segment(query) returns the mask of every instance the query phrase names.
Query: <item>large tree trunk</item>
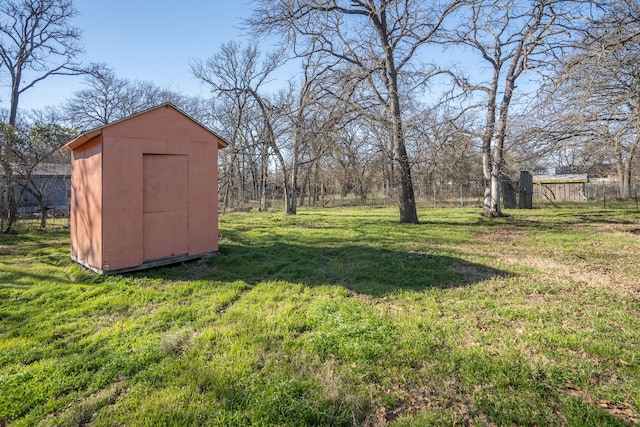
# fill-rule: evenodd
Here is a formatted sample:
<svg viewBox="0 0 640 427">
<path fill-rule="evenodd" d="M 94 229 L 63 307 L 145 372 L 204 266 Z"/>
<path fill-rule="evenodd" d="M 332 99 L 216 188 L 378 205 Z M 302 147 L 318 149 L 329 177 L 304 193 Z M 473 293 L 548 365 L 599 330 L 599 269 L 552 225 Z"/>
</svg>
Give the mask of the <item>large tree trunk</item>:
<svg viewBox="0 0 640 427">
<path fill-rule="evenodd" d="M 2 164 L 5 180 L 5 199 L 6 205 L 2 213 L 6 222 L 4 230 L 0 230 L 0 232 L 11 233 L 12 228 L 18 217 L 18 201 L 15 194 L 16 184 L 14 177 L 14 172 L 9 159 L 3 159 Z M 8 151 L 8 147 L 4 149 Z M 10 139 L 13 136 L 9 135 Z M 6 143 L 11 144 L 11 141 Z"/>
<path fill-rule="evenodd" d="M 496 191 L 494 191 L 495 186 L 493 178 L 493 166 L 494 164 L 491 151 L 493 138 L 495 130 L 496 112 L 496 102 L 500 72 L 500 64 L 494 64 L 494 68 L 492 82 L 488 95 L 487 106 L 487 112 L 484 133 L 482 137 L 482 159 L 484 182 L 484 192 L 483 215 L 489 217 L 495 217 L 495 199 Z"/>
<path fill-rule="evenodd" d="M 499 170 L 500 169 L 496 168 L 491 172 L 490 198 L 489 212 L 487 216 L 492 217 L 499 217 L 503 215 L 501 211 L 501 194 Z"/>
<path fill-rule="evenodd" d="M 410 223 L 415 224 L 419 223 L 416 209 L 416 205 L 411 173 L 411 168 L 406 148 L 404 131 L 403 127 L 398 82 L 398 74 L 399 70 L 396 65 L 392 43 L 385 12 L 378 15 L 371 15 L 370 17 L 378 33 L 385 57 L 385 71 L 382 77 L 388 93 L 388 98 L 386 108 L 391 117 L 391 130 L 394 160 L 398 165 L 399 180 L 398 199 L 401 223 Z"/>
<path fill-rule="evenodd" d="M 18 65 L 15 75 L 12 75 L 12 84 L 11 91 L 10 108 L 8 124 L 12 126 L 15 126 L 17 120 L 17 116 L 20 94 L 20 90 L 19 86 L 21 82 L 22 76 L 22 65 Z"/>
<path fill-rule="evenodd" d="M 631 187 L 632 169 L 633 161 L 635 157 L 635 153 L 640 142 L 640 135 L 638 135 L 630 146 L 626 158 L 623 154 L 623 149 L 620 144 L 617 145 L 616 160 L 619 193 L 621 199 L 627 200 L 631 198 Z"/>
<path fill-rule="evenodd" d="M 482 156 L 483 166 L 484 188 L 484 192 L 483 215 L 486 216 L 491 217 L 492 207 L 492 174 L 490 150 L 490 146 L 485 147 L 483 143 L 483 152 Z M 489 151 L 489 153 L 485 153 L 485 151 Z"/>
<path fill-rule="evenodd" d="M 290 189 L 290 195 L 288 199 L 288 203 L 286 211 L 286 215 L 296 215 L 297 213 L 297 163 L 294 157 L 292 166 L 290 172 L 291 177 L 290 184 L 291 182 Z"/>
<path fill-rule="evenodd" d="M 621 199 L 626 200 L 631 199 L 631 176 L 632 178 L 631 163 L 632 159 L 630 155 L 626 160 L 618 159 L 617 170 L 619 195 Z"/>
<path fill-rule="evenodd" d="M 404 133 L 402 123 L 400 102 L 397 81 L 397 72 L 393 60 L 392 54 L 388 54 L 387 61 L 387 67 L 389 78 L 388 82 L 391 105 L 391 117 L 394 158 L 398 164 L 399 180 L 398 198 L 401 223 L 407 223 L 418 224 L 419 222 L 417 214 L 416 205 L 411 173 L 411 168 L 406 148 Z"/>
<path fill-rule="evenodd" d="M 4 232 L 10 232 L 13 225 L 18 219 L 18 202 L 15 196 L 15 191 L 16 185 L 13 174 L 13 169 L 10 162 L 10 152 L 14 149 L 15 127 L 16 122 L 20 92 L 19 91 L 19 86 L 21 75 L 21 69 L 18 69 L 16 75 L 12 76 L 11 99 L 8 126 L 9 124 L 9 134 L 5 135 L 4 159 L 2 160 L 5 177 L 5 198 L 7 206 L 5 208 L 6 227 Z"/>
<path fill-rule="evenodd" d="M 291 164 L 290 175 L 290 191 L 291 191 L 286 208 L 286 215 L 297 215 L 297 185 L 299 165 L 298 159 L 299 155 L 301 141 L 300 140 L 300 136 L 299 123 L 295 126 L 298 128 L 294 137 L 294 146 Z M 286 175 L 285 180 L 286 182 Z"/>
<path fill-rule="evenodd" d="M 395 147 L 394 148 L 396 159 L 399 165 L 400 183 L 400 187 L 398 193 L 400 216 L 400 222 L 407 223 L 418 224 L 419 222 L 417 214 L 415 198 L 412 181 L 410 164 L 408 158 L 404 141 L 403 137 L 401 142 L 394 142 Z"/>
<path fill-rule="evenodd" d="M 296 215 L 295 196 L 295 189 L 289 180 L 288 175 L 292 172 L 288 172 L 283 158 L 281 160 L 281 164 L 283 172 L 284 197 L 285 211 L 285 215 Z"/>
<path fill-rule="evenodd" d="M 515 80 L 514 75 L 516 72 L 517 64 L 514 60 L 511 65 L 507 74 L 504 92 L 500 106 L 500 112 L 499 119 L 494 139 L 495 143 L 492 154 L 491 169 L 491 183 L 489 208 L 488 212 L 486 211 L 487 205 L 485 200 L 485 215 L 491 217 L 499 217 L 504 216 L 501 210 L 501 187 L 500 178 L 504 161 L 504 144 L 506 137 L 509 108 L 515 86 Z M 493 78 L 497 78 L 496 73 Z"/>
</svg>

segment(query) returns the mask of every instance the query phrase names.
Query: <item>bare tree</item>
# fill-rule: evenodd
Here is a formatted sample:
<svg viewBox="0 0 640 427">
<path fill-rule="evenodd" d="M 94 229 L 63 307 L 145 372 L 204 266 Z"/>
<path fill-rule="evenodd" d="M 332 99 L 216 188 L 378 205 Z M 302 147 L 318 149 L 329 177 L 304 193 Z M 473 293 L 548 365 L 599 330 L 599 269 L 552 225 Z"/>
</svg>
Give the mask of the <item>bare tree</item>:
<svg viewBox="0 0 640 427">
<path fill-rule="evenodd" d="M 77 92 L 69 99 L 65 103 L 63 107 L 68 122 L 73 126 L 82 130 L 86 130 L 109 123 L 125 116 L 121 112 L 124 94 L 129 83 L 126 79 L 117 78 L 114 72 L 110 70 L 103 71 L 87 77 L 86 81 L 87 87 Z"/>
<path fill-rule="evenodd" d="M 461 184 L 477 181 L 481 173 L 479 163 L 479 150 L 474 146 L 473 121 L 475 117 L 472 111 L 460 111 L 442 104 L 437 106 L 416 111 L 409 124 L 408 135 L 410 140 L 409 149 L 415 153 L 416 164 L 415 169 L 418 180 L 422 178 L 424 184 L 444 183 L 455 182 Z"/>
<path fill-rule="evenodd" d="M 284 34 L 304 56 L 312 52 L 333 58 L 335 63 L 331 70 L 350 82 L 351 89 L 366 86 L 377 105 L 384 109 L 393 143 L 392 162 L 396 163 L 398 172 L 398 197 L 401 222 L 418 223 L 411 172 L 411 162 L 406 150 L 400 82 L 402 74 L 409 71 L 415 54 L 420 47 L 430 42 L 453 7 L 450 3 L 416 1 L 358 0 L 331 0 L 322 2 L 307 0 L 255 0 L 257 7 L 253 16 L 247 21 L 256 33 L 267 32 Z"/>
<path fill-rule="evenodd" d="M 65 103 L 63 107 L 67 121 L 74 127 L 85 130 L 104 125 L 166 102 L 170 102 L 180 107 L 184 100 L 186 108 L 194 103 L 179 94 L 145 81 L 131 81 L 127 79 L 117 77 L 114 71 L 103 66 L 87 76 L 86 83 L 87 87 L 77 92 L 69 99 Z"/>
<path fill-rule="evenodd" d="M 246 188 L 250 185 L 250 197 L 259 201 L 259 211 L 265 211 L 268 207 L 267 197 L 268 165 L 268 145 L 264 144 L 262 118 L 261 114 L 256 108 L 251 97 L 244 93 L 227 93 L 225 97 L 219 98 L 214 108 L 217 124 L 222 127 L 222 131 L 230 143 L 228 149 L 220 153 L 221 169 L 220 177 L 223 196 L 221 205 L 223 212 L 229 207 L 244 201 Z"/>
<path fill-rule="evenodd" d="M 39 82 L 55 75 L 76 75 L 84 72 L 77 61 L 78 56 L 83 52 L 79 44 L 80 32 L 69 23 L 76 13 L 71 0 L 2 0 L 0 4 L 0 75 L 8 76 L 10 105 L 7 123 L 11 128 L 16 125 L 20 97 L 24 92 L 33 88 Z M 0 161 L 4 170 L 5 180 L 5 194 L 8 205 L 4 214 L 7 220 L 6 231 L 10 231 L 17 214 L 17 203 L 14 192 L 15 184 L 13 180 L 12 155 L 16 138 L 8 128 L 0 141 Z"/>
<path fill-rule="evenodd" d="M 334 96 L 330 88 L 334 82 L 325 78 L 325 71 L 328 65 L 315 55 L 307 55 L 302 62 L 302 77 L 299 83 L 290 82 L 288 93 L 291 99 L 289 103 L 291 113 L 290 118 L 292 131 L 290 153 L 290 166 L 291 186 L 293 191 L 288 211 L 295 214 L 297 201 L 302 199 L 297 196 L 299 174 L 301 167 L 314 163 L 321 157 L 325 155 L 330 146 L 336 142 L 330 136 L 344 124 L 348 122 L 353 109 L 348 107 Z"/>
<path fill-rule="evenodd" d="M 557 123 L 570 114 L 578 118 L 575 122 L 581 125 L 577 131 L 566 130 L 564 137 L 574 143 L 581 142 L 582 151 L 592 153 L 606 147 L 617 169 L 619 193 L 622 198 L 630 198 L 632 170 L 640 145 L 640 71 L 638 67 L 640 60 L 640 6 L 636 1 L 620 0 L 612 4 L 601 18 L 588 28 L 575 54 L 566 60 L 555 91 L 563 95 L 563 114 L 558 115 L 553 122 Z"/>
<path fill-rule="evenodd" d="M 284 177 L 283 182 L 286 214 L 294 214 L 295 210 L 290 212 L 292 192 L 291 183 L 289 179 L 288 167 L 283 150 L 278 144 L 278 122 L 284 115 L 283 106 L 271 101 L 262 92 L 271 75 L 285 60 L 282 52 L 274 52 L 266 56 L 260 64 L 261 56 L 256 43 L 252 43 L 243 49 L 239 43 L 229 42 L 221 46 L 219 52 L 204 62 L 196 59 L 191 65 L 192 72 L 196 78 L 210 85 L 214 93 L 222 94 L 240 99 L 238 95 L 242 95 L 243 103 L 248 98 L 260 114 L 262 122 L 262 142 L 265 148 L 265 155 L 267 149 L 271 150 L 275 157 Z M 266 169 L 262 175 L 266 178 Z M 266 162 L 262 164 L 266 167 Z"/>
<path fill-rule="evenodd" d="M 474 76 L 454 75 L 454 80 L 463 90 L 482 94 L 481 106 L 485 113 L 485 121 L 481 133 L 483 171 L 486 185 L 485 190 L 483 214 L 490 217 L 501 216 L 500 195 L 500 182 L 505 156 L 505 141 L 512 106 L 518 82 L 526 71 L 542 72 L 546 64 L 559 55 L 564 44 L 572 35 L 572 21 L 581 15 L 582 2 L 569 0 L 538 0 L 523 3 L 517 0 L 498 2 L 487 0 L 471 0 L 459 11 L 457 28 L 448 31 L 448 43 L 460 45 L 474 53 L 482 63 L 481 68 L 474 64 Z M 487 69 L 488 75 L 478 75 L 481 69 Z"/>
<path fill-rule="evenodd" d="M 79 42 L 80 38 L 79 30 L 69 24 L 76 13 L 71 0 L 4 0 L 0 5 L 0 64 L 10 79 L 10 109 L 8 122 L 13 125 L 16 121 L 20 95 L 32 88 L 39 82 L 54 75 L 76 75 L 84 73 L 76 59 L 82 52 Z"/>
<path fill-rule="evenodd" d="M 330 151 L 332 162 L 331 168 L 333 177 L 339 185 L 341 197 L 345 197 L 351 192 L 360 199 L 363 204 L 366 200 L 374 185 L 374 177 L 378 176 L 379 172 L 375 167 L 380 151 L 374 140 L 372 129 L 365 120 L 360 120 L 349 123 L 341 128 L 338 134 L 336 142 Z"/>
</svg>

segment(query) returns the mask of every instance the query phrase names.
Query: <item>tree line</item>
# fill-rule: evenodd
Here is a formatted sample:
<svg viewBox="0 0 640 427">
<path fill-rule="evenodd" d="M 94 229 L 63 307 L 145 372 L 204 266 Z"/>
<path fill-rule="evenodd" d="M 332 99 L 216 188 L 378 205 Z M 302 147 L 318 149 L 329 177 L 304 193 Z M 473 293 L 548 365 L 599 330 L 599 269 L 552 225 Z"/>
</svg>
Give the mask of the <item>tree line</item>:
<svg viewBox="0 0 640 427">
<path fill-rule="evenodd" d="M 555 165 L 577 174 L 608 165 L 615 167 L 621 198 L 632 197 L 632 178 L 640 173 L 636 154 L 640 140 L 640 73 L 637 66 L 640 53 L 640 6 L 636 0 L 589 1 L 585 0 L 322 0 L 253 0 L 253 14 L 244 21 L 248 41 L 225 42 L 208 58 L 195 59 L 189 63 L 193 76 L 211 89 L 211 97 L 186 96 L 149 82 L 132 81 L 118 76 L 104 64 L 81 64 L 81 32 L 71 24 L 76 11 L 71 0 L 5 0 L 0 6 L 0 81 L 10 109 L 3 112 L 0 139 L 0 161 L 4 174 L 3 231 L 8 231 L 17 217 L 16 187 L 29 192 L 28 179 L 17 180 L 15 170 L 25 175 L 77 132 L 100 126 L 168 101 L 226 138 L 230 146 L 221 153 L 220 186 L 223 209 L 246 197 L 256 200 L 260 209 L 267 209 L 273 189 L 282 192 L 286 214 L 295 214 L 297 206 L 322 203 L 328 189 L 365 201 L 376 191 L 397 201 L 400 222 L 417 223 L 416 183 L 477 182 L 484 190 L 483 215 L 502 216 L 500 176 L 524 169 L 544 169 Z M 54 75 L 83 75 L 87 85 L 58 106 L 38 113 L 19 110 L 20 94 L 37 90 L 39 82 Z M 255 41 L 266 34 L 277 40 L 279 48 L 268 50 Z M 287 81 L 281 78 L 284 67 L 296 70 Z"/>
</svg>

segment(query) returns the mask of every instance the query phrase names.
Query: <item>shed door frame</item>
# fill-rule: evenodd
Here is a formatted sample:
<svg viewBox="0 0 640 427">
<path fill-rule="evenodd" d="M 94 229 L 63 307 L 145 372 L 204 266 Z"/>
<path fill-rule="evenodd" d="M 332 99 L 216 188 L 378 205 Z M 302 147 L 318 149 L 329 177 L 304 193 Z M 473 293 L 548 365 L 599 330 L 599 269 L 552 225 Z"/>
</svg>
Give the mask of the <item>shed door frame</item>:
<svg viewBox="0 0 640 427">
<path fill-rule="evenodd" d="M 150 262 L 164 258 L 182 256 L 189 254 L 189 167 L 188 154 L 163 154 L 143 153 L 143 184 L 142 188 L 143 210 L 143 262 Z"/>
</svg>

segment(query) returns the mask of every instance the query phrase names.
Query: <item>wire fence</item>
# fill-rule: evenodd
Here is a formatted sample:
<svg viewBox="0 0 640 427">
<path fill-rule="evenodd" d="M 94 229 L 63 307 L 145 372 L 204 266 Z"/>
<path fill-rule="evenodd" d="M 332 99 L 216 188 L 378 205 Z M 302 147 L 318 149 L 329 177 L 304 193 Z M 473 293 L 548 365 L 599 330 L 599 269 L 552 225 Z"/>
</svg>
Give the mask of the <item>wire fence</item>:
<svg viewBox="0 0 640 427">
<path fill-rule="evenodd" d="M 65 217 L 48 218 L 44 227 L 43 227 L 40 219 L 20 217 L 14 224 L 12 227 L 12 232 L 18 233 L 27 232 L 31 232 L 45 229 L 50 231 L 63 230 L 68 230 L 70 227 L 70 219 L 68 215 Z M 2 230 L 4 230 L 5 222 L 0 220 L 0 225 L 2 226 Z"/>
<path fill-rule="evenodd" d="M 563 191 L 545 192 L 540 191 L 534 192 L 533 207 L 559 206 L 573 206 L 582 202 L 585 206 L 600 203 L 607 207 L 623 207 L 634 208 L 640 193 L 640 179 L 632 183 L 631 198 L 626 200 L 620 199 L 620 191 L 616 182 L 611 180 L 589 182 L 573 189 L 563 189 Z M 485 189 L 482 180 L 450 181 L 423 181 L 414 185 L 416 205 L 421 208 L 483 207 Z M 375 191 L 368 191 L 366 195 L 350 193 L 344 194 L 335 190 L 322 193 L 314 200 L 306 199 L 302 202 L 303 206 L 323 207 L 393 207 L 398 205 L 398 199 L 393 193 L 380 188 Z M 278 189 L 271 189 L 268 194 L 268 206 L 270 210 L 279 210 L 284 208 L 284 193 Z M 241 201 L 235 201 L 233 207 L 227 211 L 249 211 L 258 209 L 258 201 L 250 198 L 248 192 Z M 511 185 L 518 186 L 518 182 L 514 181 Z M 535 183 L 534 188 L 539 185 Z"/>
<path fill-rule="evenodd" d="M 533 207 L 553 206 L 558 207 L 595 206 L 612 209 L 640 209 L 640 179 L 633 180 L 631 184 L 631 199 L 621 200 L 620 189 L 615 180 L 591 179 L 576 190 L 548 192 L 545 195 L 534 193 Z M 438 208 L 471 207 L 481 209 L 483 205 L 484 186 L 481 180 L 450 181 L 422 181 L 414 186 L 416 205 L 420 208 Z M 300 203 L 305 206 L 332 208 L 337 207 L 394 207 L 398 205 L 398 199 L 392 192 L 379 189 L 376 191 L 370 191 L 366 195 L 350 193 L 346 194 L 336 191 L 322 193 L 313 200 L 306 198 Z M 14 231 L 31 231 L 42 228 L 41 213 L 33 210 L 21 210 L 18 221 L 14 227 Z M 50 209 L 46 215 L 45 227 L 49 229 L 70 228 L 69 207 L 59 209 Z M 247 192 L 243 197 L 233 203 L 225 212 L 244 211 L 257 211 L 259 202 Z M 284 210 L 284 193 L 278 189 L 271 189 L 268 194 L 268 210 Z M 5 221 L 0 217 L 0 227 L 4 230 Z"/>
</svg>

